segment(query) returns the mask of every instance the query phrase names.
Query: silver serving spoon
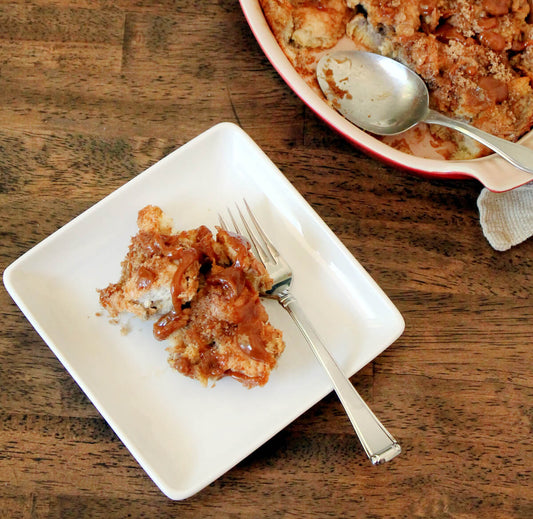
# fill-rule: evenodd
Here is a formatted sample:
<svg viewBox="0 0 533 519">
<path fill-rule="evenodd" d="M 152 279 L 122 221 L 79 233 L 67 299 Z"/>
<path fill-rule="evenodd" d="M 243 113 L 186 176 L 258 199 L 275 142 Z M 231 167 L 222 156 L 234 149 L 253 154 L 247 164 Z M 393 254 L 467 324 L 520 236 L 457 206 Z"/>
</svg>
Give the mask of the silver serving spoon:
<svg viewBox="0 0 533 519">
<path fill-rule="evenodd" d="M 405 131 L 422 121 L 452 128 L 482 143 L 515 166 L 529 173 L 533 173 L 533 149 L 494 136 L 461 121 L 452 119 L 429 108 L 429 95 L 426 85 L 418 75 L 402 64 L 390 58 L 364 51 L 335 51 L 322 57 L 317 66 L 317 78 L 321 89 L 334 108 L 350 121 L 359 127 L 377 135 L 394 135 Z"/>
</svg>

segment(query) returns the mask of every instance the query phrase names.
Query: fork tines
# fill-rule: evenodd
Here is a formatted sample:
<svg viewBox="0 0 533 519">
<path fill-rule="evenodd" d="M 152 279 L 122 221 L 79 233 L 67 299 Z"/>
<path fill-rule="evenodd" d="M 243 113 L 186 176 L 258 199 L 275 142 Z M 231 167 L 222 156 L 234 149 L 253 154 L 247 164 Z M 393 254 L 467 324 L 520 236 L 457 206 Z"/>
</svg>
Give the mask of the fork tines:
<svg viewBox="0 0 533 519">
<path fill-rule="evenodd" d="M 241 222 L 240 226 L 231 209 L 228 206 L 227 212 L 232 225 L 233 229 L 227 224 L 223 217 L 219 213 L 219 221 L 222 228 L 227 231 L 233 231 L 245 237 L 249 242 L 255 255 L 259 259 L 265 264 L 269 261 L 273 260 L 277 252 L 272 243 L 259 224 L 247 201 L 243 198 L 243 202 L 247 212 L 248 218 L 243 214 L 243 212 L 236 202 L 235 207 Z"/>
</svg>

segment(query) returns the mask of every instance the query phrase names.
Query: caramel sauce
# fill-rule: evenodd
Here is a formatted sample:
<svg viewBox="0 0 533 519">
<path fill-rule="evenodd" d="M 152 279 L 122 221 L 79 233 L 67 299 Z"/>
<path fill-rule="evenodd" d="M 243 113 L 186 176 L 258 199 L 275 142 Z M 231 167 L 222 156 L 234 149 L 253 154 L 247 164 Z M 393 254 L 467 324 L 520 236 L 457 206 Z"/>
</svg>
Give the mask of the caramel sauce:
<svg viewBox="0 0 533 519">
<path fill-rule="evenodd" d="M 154 234 L 144 236 L 144 244 L 149 250 L 171 258 L 177 265 L 171 284 L 171 292 L 173 309 L 158 320 L 153 327 L 154 336 L 159 340 L 164 340 L 184 326 L 190 325 L 189 335 L 195 335 L 201 359 L 202 370 L 207 377 L 220 377 L 223 364 L 217 355 L 216 348 L 211 344 L 203 343 L 199 332 L 190 321 L 190 308 L 184 307 L 184 303 L 180 297 L 186 287 L 188 270 L 197 263 L 197 268 L 194 272 L 194 278 L 198 275 L 199 269 L 203 267 L 208 268 L 205 279 L 207 287 L 203 290 L 216 290 L 221 293 L 230 311 L 231 320 L 228 324 L 226 333 L 234 336 L 240 350 L 253 359 L 273 365 L 275 361 L 274 357 L 267 351 L 265 342 L 261 336 L 261 323 L 265 321 L 266 317 L 258 295 L 247 279 L 242 267 L 244 258 L 249 254 L 246 244 L 240 236 L 230 234 L 232 248 L 237 252 L 233 265 L 222 267 L 213 262 L 215 255 L 211 242 L 212 236 L 209 230 L 199 232 L 198 238 L 190 248 L 176 246 L 176 237 Z M 176 368 L 185 373 L 189 368 L 180 364 Z M 145 273 L 147 280 L 151 277 Z"/>
<path fill-rule="evenodd" d="M 489 17 L 485 17 L 487 18 L 482 18 L 477 21 L 478 25 L 483 29 L 493 29 L 498 26 L 498 22 L 497 18 Z"/>
<path fill-rule="evenodd" d="M 180 308 L 180 311 L 173 310 L 162 316 L 153 326 L 153 333 L 155 338 L 161 341 L 166 339 L 173 333 L 184 326 L 188 322 L 189 312 Z"/>
<path fill-rule="evenodd" d="M 137 287 L 140 289 L 146 289 L 150 287 L 153 283 L 157 277 L 155 273 L 149 269 L 143 266 L 141 266 L 138 271 L 138 276 Z"/>
<path fill-rule="evenodd" d="M 169 235 L 147 231 L 138 233 L 141 245 L 152 255 L 158 255 L 167 257 L 173 260 L 179 260 L 183 253 L 183 248 L 181 245 L 181 239 L 180 235 Z M 194 246 L 198 253 L 211 259 L 215 256 L 211 242 L 212 234 L 210 230 L 205 226 L 201 226 L 198 231 L 198 238 Z"/>
<path fill-rule="evenodd" d="M 505 49 L 506 41 L 504 37 L 500 34 L 496 32 L 487 30 L 479 34 L 479 40 L 481 44 L 497 52 L 501 52 Z"/>
<path fill-rule="evenodd" d="M 158 233 L 146 232 L 140 232 L 139 235 L 140 242 L 142 245 L 150 254 L 168 257 L 172 259 L 179 259 L 179 240 L 177 236 L 166 235 Z"/>
<path fill-rule="evenodd" d="M 232 371 L 232 370 L 225 371 L 225 375 L 229 376 L 245 384 L 249 384 L 252 380 L 254 384 L 260 385 L 264 385 L 268 381 L 268 377 L 266 374 L 262 376 L 258 377 L 252 378 L 241 373 Z"/>
<path fill-rule="evenodd" d="M 269 363 L 273 362 L 272 355 L 266 349 L 265 344 L 259 332 L 261 319 L 261 308 L 259 302 L 259 298 L 254 298 L 247 296 L 245 304 L 240 308 L 238 313 L 240 320 L 237 325 L 237 333 L 239 337 L 243 336 L 248 338 L 248 342 L 244 341 L 239 341 L 239 346 L 241 350 L 255 360 Z"/>
<path fill-rule="evenodd" d="M 274 359 L 268 351 L 259 331 L 264 314 L 258 296 L 252 288 L 243 271 L 237 267 L 237 261 L 233 266 L 229 267 L 208 277 L 206 281 L 210 284 L 217 284 L 225 288 L 228 304 L 232 304 L 232 324 L 236 326 L 235 334 L 238 340 L 239 348 L 254 360 L 271 363 Z"/>
<path fill-rule="evenodd" d="M 437 1 L 435 0 L 425 0 L 427 1 L 421 3 L 420 6 L 420 12 L 422 16 L 429 16 L 437 7 Z"/>
<path fill-rule="evenodd" d="M 242 270 L 237 267 L 237 261 L 234 266 L 212 272 L 207 279 L 207 282 L 212 285 L 221 285 L 227 293 L 229 299 L 238 297 L 243 290 L 245 285 L 246 279 Z"/>
<path fill-rule="evenodd" d="M 496 16 L 500 16 L 504 15 L 508 13 L 510 8 L 510 0 L 484 0 L 483 3 L 485 10 L 491 15 Z"/>
<path fill-rule="evenodd" d="M 182 302 L 179 296 L 184 290 L 185 288 L 184 284 L 186 283 L 185 273 L 194 263 L 199 261 L 200 255 L 196 249 L 192 248 L 188 249 L 181 249 L 179 255 L 179 260 L 178 267 L 173 276 L 170 289 L 174 310 L 181 309 Z"/>
<path fill-rule="evenodd" d="M 435 34 L 438 38 L 446 42 L 453 40 L 457 41 L 462 43 L 466 41 L 466 39 L 457 28 L 447 23 L 446 23 L 436 29 Z"/>
<path fill-rule="evenodd" d="M 179 296 L 183 289 L 183 285 L 186 281 L 184 274 L 193 264 L 201 259 L 202 255 L 201 251 L 195 248 L 184 248 L 177 245 L 178 241 L 174 239 L 175 237 L 153 233 L 145 236 L 146 240 L 145 244 L 146 248 L 152 251 L 156 251 L 160 254 L 169 257 L 179 265 L 173 276 L 170 288 L 173 307 L 171 311 L 164 315 L 154 324 L 153 329 L 154 336 L 159 340 L 165 340 L 173 333 L 187 324 L 189 313 L 184 311 L 182 307 L 182 302 Z"/>
<path fill-rule="evenodd" d="M 481 77 L 478 83 L 480 87 L 486 91 L 490 99 L 497 103 L 504 101 L 508 96 L 508 89 L 507 84 L 495 78 L 491 77 Z"/>
</svg>

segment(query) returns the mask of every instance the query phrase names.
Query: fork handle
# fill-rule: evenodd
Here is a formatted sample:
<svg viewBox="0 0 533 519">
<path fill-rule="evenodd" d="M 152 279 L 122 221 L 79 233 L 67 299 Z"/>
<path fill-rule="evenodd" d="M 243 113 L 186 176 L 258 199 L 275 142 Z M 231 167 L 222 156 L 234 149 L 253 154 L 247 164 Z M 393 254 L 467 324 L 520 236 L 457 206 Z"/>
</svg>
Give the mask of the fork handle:
<svg viewBox="0 0 533 519">
<path fill-rule="evenodd" d="M 278 295 L 279 302 L 287 311 L 312 349 L 315 355 L 326 371 L 329 376 L 335 391 L 344 407 L 362 445 L 371 462 L 375 465 L 391 460 L 401 452 L 400 445 L 381 423 L 361 397 L 349 380 L 344 374 L 320 339 L 296 300 L 289 290 L 285 290 Z"/>
</svg>

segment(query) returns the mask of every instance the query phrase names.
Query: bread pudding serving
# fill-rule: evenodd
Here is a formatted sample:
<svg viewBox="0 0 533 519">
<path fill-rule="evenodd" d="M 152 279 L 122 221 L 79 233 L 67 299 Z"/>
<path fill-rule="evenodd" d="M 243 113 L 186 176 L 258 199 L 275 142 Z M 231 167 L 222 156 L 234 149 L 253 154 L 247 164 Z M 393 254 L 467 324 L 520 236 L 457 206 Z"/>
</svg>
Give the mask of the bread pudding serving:
<svg viewBox="0 0 533 519">
<path fill-rule="evenodd" d="M 514 142 L 531 130 L 533 123 L 533 27 L 532 0 L 260 0 L 265 16 L 280 46 L 297 71 L 322 96 L 315 75 L 317 60 L 329 49 L 338 48 L 370 51 L 396 59 L 409 67 L 423 78 L 430 90 L 430 107 L 449 116 L 463 120 L 492 134 Z M 448 128 L 422 123 L 398 136 L 380 137 L 382 141 L 400 150 L 420 156 L 442 159 L 470 159 L 492 153 L 482 145 Z"/>
<path fill-rule="evenodd" d="M 264 385 L 285 348 L 281 332 L 271 325 L 260 297 L 272 287 L 272 281 L 261 262 L 251 253 L 249 243 L 241 236 L 217 228 L 216 236 L 205 226 L 174 233 L 171 222 L 159 207 L 147 206 L 138 213 L 138 233 L 132 237 L 128 252 L 123 262 L 120 280 L 99 291 L 101 304 L 113 319 L 126 312 L 143 319 L 152 319 L 155 338 L 168 344 L 169 365 L 186 376 L 199 380 L 204 385 L 226 376 L 234 377 L 247 387 Z"/>
</svg>

